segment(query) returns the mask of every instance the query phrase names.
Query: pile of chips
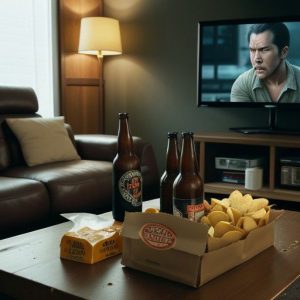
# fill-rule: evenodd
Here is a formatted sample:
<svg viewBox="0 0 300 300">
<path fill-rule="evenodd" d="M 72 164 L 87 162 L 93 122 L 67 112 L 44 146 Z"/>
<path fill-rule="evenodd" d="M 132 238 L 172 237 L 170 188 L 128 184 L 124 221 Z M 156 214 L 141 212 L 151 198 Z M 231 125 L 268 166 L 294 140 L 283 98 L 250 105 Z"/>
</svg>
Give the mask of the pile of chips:
<svg viewBox="0 0 300 300">
<path fill-rule="evenodd" d="M 246 237 L 248 233 L 257 228 L 266 225 L 269 221 L 270 211 L 270 207 L 268 199 L 262 198 L 253 199 L 250 194 L 243 195 L 240 191 L 235 190 L 226 198 L 219 200 L 212 197 L 210 205 L 206 200 L 204 203 L 206 211 L 205 215 L 201 218 L 201 222 L 209 226 L 208 235 L 208 252 L 221 248 Z"/>
</svg>

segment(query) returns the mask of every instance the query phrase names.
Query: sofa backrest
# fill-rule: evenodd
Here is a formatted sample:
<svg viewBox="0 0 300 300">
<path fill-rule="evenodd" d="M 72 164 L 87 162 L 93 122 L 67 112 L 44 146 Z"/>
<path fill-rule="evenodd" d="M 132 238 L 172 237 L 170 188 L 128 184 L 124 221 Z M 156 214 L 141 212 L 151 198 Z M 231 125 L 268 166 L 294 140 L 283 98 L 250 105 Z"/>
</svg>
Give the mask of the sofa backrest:
<svg viewBox="0 0 300 300">
<path fill-rule="evenodd" d="M 37 97 L 33 89 L 28 87 L 10 87 L 0 86 L 0 171 L 10 166 L 15 165 L 21 165 L 25 164 L 23 156 L 21 150 L 20 146 L 15 136 L 12 132 L 8 126 L 5 121 L 6 118 L 41 117 L 37 114 L 38 106 L 38 102 Z"/>
</svg>

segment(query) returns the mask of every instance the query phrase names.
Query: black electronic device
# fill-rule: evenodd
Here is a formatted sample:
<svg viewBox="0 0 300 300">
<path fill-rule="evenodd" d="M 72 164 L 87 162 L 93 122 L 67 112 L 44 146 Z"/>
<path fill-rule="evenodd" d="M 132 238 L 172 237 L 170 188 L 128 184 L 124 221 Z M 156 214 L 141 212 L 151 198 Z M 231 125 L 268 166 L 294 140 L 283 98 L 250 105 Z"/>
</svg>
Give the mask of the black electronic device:
<svg viewBox="0 0 300 300">
<path fill-rule="evenodd" d="M 296 187 L 300 187 L 300 157 L 284 157 L 280 159 L 281 169 L 281 179 L 280 183 L 283 185 L 293 186 Z"/>
<path fill-rule="evenodd" d="M 262 166 L 263 162 L 263 158 L 249 158 L 243 157 L 245 158 L 237 157 L 239 158 L 225 157 L 215 157 L 215 165 L 216 169 L 228 170 L 245 171 L 246 168 L 251 168 L 258 167 Z"/>
<path fill-rule="evenodd" d="M 269 115 L 268 125 L 266 127 L 248 128 L 229 128 L 239 132 L 252 134 L 261 133 L 291 134 L 300 135 L 300 130 L 295 130 L 287 128 L 278 128 L 277 123 L 277 111 L 285 109 L 300 109 L 300 100 L 294 103 L 252 102 L 249 98 L 249 102 L 230 102 L 230 96 L 231 88 L 233 83 L 238 76 L 252 67 L 249 57 L 249 49 L 247 35 L 247 31 L 252 24 L 282 22 L 287 26 L 290 34 L 290 43 L 287 60 L 292 64 L 300 67 L 300 45 L 299 41 L 300 25 L 300 15 L 296 16 L 269 18 L 236 19 L 226 20 L 200 21 L 198 24 L 198 57 L 197 104 L 199 107 L 203 106 L 226 107 L 245 107 L 249 108 L 264 107 L 268 109 Z"/>
</svg>

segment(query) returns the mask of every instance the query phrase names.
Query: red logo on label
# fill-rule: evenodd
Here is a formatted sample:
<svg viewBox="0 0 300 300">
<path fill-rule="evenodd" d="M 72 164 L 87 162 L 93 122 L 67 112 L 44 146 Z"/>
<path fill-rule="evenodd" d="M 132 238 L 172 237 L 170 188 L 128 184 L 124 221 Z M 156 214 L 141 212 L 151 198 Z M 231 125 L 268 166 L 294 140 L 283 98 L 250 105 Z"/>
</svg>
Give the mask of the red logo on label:
<svg viewBox="0 0 300 300">
<path fill-rule="evenodd" d="M 150 247 L 154 248 L 158 250 L 167 250 L 174 247 L 176 242 L 176 234 L 169 228 L 164 225 L 157 223 L 146 223 L 141 228 L 139 233 L 140 237 L 145 244 Z"/>
<path fill-rule="evenodd" d="M 204 211 L 205 208 L 203 203 L 199 204 L 193 205 L 187 205 L 187 212 L 195 212 Z"/>
<path fill-rule="evenodd" d="M 192 221 L 197 222 L 199 221 L 204 214 L 204 210 L 205 208 L 203 203 L 199 204 L 193 204 L 187 205 L 187 218 Z"/>
</svg>

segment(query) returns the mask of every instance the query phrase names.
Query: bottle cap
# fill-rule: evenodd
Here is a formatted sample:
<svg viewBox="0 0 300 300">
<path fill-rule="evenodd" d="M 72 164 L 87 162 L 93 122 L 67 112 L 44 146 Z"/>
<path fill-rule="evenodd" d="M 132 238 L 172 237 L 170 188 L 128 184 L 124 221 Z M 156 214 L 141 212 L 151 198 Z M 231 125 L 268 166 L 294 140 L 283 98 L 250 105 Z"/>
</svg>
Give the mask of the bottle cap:
<svg viewBox="0 0 300 300">
<path fill-rule="evenodd" d="M 119 119 L 129 118 L 128 117 L 128 113 L 121 112 L 123 113 L 118 113 Z"/>
<path fill-rule="evenodd" d="M 182 137 L 188 136 L 192 136 L 192 138 L 194 133 L 190 131 L 188 132 L 182 132 Z"/>
<path fill-rule="evenodd" d="M 168 132 L 168 137 L 177 137 L 178 133 L 179 132 Z"/>
</svg>

